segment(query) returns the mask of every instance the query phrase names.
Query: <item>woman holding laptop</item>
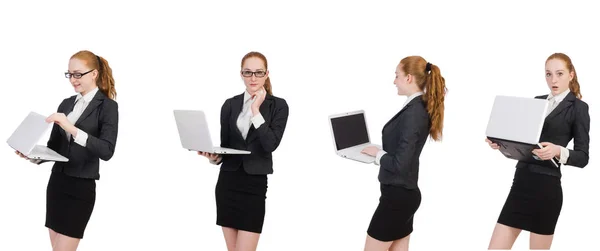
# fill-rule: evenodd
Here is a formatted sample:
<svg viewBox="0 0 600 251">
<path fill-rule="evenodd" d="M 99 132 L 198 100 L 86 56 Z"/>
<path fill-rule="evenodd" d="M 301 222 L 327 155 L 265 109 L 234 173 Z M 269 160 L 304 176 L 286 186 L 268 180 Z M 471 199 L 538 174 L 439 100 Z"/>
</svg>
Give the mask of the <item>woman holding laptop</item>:
<svg viewBox="0 0 600 251">
<path fill-rule="evenodd" d="M 231 148 L 250 151 L 249 155 L 225 154 L 221 155 L 202 152 L 197 153 L 206 157 L 214 164 L 221 164 L 221 167 L 215 192 L 217 208 L 217 225 L 221 225 L 228 250 L 256 250 L 263 225 L 265 213 L 265 204 L 267 188 L 267 174 L 273 174 L 272 152 L 277 149 L 283 136 L 287 122 L 289 110 L 285 100 L 272 95 L 272 90 L 266 57 L 258 52 L 250 52 L 244 56 L 241 62 L 241 70 L 240 75 L 246 87 L 244 93 L 233 97 L 226 100 L 221 109 L 221 147 Z"/>
<path fill-rule="evenodd" d="M 68 158 L 69 162 L 55 162 L 52 171 L 47 188 L 46 215 L 46 221 L 45 225 L 48 229 L 53 250 L 76 250 L 78 245 L 84 234 L 85 229 L 93 211 L 96 195 L 96 180 L 100 179 L 99 170 L 99 159 L 106 161 L 112 158 L 115 150 L 118 128 L 118 105 L 114 100 L 116 96 L 115 85 L 111 69 L 105 59 L 89 51 L 79 51 L 70 58 L 68 69 L 64 76 L 69 80 L 77 94 L 63 100 L 59 106 L 57 112 L 49 116 L 46 121 L 54 124 L 48 141 L 47 147 Z M 38 165 L 46 161 L 30 160 Z M 18 152 L 21 157 L 28 158 Z"/>
<path fill-rule="evenodd" d="M 419 56 L 411 56 L 402 59 L 396 69 L 396 77 L 394 83 L 397 88 L 397 93 L 408 97 L 402 109 L 384 126 L 382 134 L 383 150 L 373 146 L 366 147 L 362 152 L 368 155 L 376 157 L 375 164 L 380 165 L 379 176 L 381 195 L 379 204 L 371 220 L 365 245 L 365 251 L 378 250 L 408 250 L 410 234 L 413 230 L 413 217 L 421 203 L 421 195 L 418 186 L 419 156 L 429 135 L 436 141 L 441 140 L 442 134 L 444 114 L 444 102 L 446 90 L 444 78 L 441 76 L 440 69 Z"/>
<path fill-rule="evenodd" d="M 561 211 L 563 199 L 562 195 L 560 163 L 582 168 L 587 165 L 589 158 L 589 138 L 590 120 L 587 104 L 581 100 L 581 94 L 576 72 L 571 59 L 563 53 L 555 53 L 547 58 L 545 66 L 545 73 L 547 85 L 550 90 L 550 94 L 534 97 L 540 99 L 545 99 L 549 101 L 549 108 L 540 138 L 542 149 L 533 150 L 533 154 L 542 160 L 529 162 L 521 161 L 517 162 L 513 183 L 490 240 L 489 249 L 510 249 L 522 230 L 530 231 L 530 249 L 549 249 L 552 243 L 555 227 Z M 542 161 L 555 159 L 559 164 L 558 168 L 545 166 Z M 499 149 L 498 145 L 486 139 L 491 148 Z M 574 138 L 574 150 L 565 147 Z"/>
</svg>

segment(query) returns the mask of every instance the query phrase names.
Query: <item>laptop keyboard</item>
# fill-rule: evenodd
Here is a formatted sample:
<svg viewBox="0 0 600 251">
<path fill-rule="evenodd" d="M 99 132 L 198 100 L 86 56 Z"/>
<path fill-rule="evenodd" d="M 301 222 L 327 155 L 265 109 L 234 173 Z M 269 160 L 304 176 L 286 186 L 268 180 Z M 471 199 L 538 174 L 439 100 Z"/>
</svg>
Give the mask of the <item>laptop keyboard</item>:
<svg viewBox="0 0 600 251">
<path fill-rule="evenodd" d="M 359 153 L 361 154 L 356 154 L 351 156 L 351 158 L 362 162 L 370 162 L 374 161 L 375 157 L 370 156 L 365 154 Z"/>
</svg>

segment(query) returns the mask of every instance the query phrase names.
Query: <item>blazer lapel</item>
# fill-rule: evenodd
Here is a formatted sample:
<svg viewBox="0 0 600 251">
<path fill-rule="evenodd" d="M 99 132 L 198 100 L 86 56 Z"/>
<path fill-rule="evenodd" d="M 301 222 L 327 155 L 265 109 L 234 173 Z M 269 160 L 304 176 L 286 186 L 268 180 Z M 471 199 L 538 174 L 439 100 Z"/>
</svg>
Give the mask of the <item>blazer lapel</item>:
<svg viewBox="0 0 600 251">
<path fill-rule="evenodd" d="M 84 120 L 102 103 L 105 98 L 104 94 L 100 91 L 98 91 L 88 105 L 76 122 L 74 126 L 77 126 Z"/>
<path fill-rule="evenodd" d="M 569 92 L 562 102 L 560 102 L 556 108 L 547 116 L 545 120 L 548 120 L 556 116 L 557 115 L 563 110 L 571 106 L 576 98 L 572 92 Z"/>
<path fill-rule="evenodd" d="M 249 143 L 256 138 L 255 133 L 254 133 L 256 129 L 255 130 L 254 125 L 251 124 L 251 125 L 248 132 L 245 142 L 248 143 Z"/>
<path fill-rule="evenodd" d="M 265 99 L 259 108 L 260 113 L 263 117 L 266 124 L 266 121 L 270 121 L 270 116 L 271 116 L 270 112 L 273 101 L 270 95 L 266 95 Z M 256 129 L 253 124 L 252 124 L 249 131 L 246 140 L 247 144 L 248 143 L 257 138 L 257 134 L 255 133 Z"/>
<path fill-rule="evenodd" d="M 239 137 L 239 138 L 243 140 L 243 137 L 238 127 L 237 126 L 237 118 L 238 118 L 243 106 L 243 100 L 244 94 L 242 94 L 234 97 L 231 102 L 231 112 L 230 123 L 231 129 L 233 129 Z"/>
<path fill-rule="evenodd" d="M 66 117 L 70 112 L 72 112 L 74 108 L 76 96 L 72 96 L 71 98 L 67 99 L 65 108 L 59 111 L 60 113 L 64 113 Z M 60 134 L 64 137 L 66 137 L 66 133 L 63 129 L 59 130 Z"/>
<path fill-rule="evenodd" d="M 418 96 L 413 99 L 407 104 L 393 117 L 387 122 L 383 128 L 385 129 L 385 127 L 386 127 L 393 121 L 403 112 L 410 106 L 417 102 L 418 102 L 418 100 L 422 98 L 422 96 Z"/>
</svg>

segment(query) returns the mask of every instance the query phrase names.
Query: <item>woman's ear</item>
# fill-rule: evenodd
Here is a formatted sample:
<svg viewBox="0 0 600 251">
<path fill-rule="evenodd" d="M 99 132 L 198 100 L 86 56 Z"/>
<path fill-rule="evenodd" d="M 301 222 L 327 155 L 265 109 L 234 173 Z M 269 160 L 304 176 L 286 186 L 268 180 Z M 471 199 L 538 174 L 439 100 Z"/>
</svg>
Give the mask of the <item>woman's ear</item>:
<svg viewBox="0 0 600 251">
<path fill-rule="evenodd" d="M 92 73 L 92 76 L 94 80 L 97 80 L 99 76 L 99 72 L 96 68 Z"/>
<path fill-rule="evenodd" d="M 572 81 L 574 77 L 574 75 L 575 75 L 573 71 L 571 71 L 569 72 L 570 80 L 568 81 Z"/>
</svg>

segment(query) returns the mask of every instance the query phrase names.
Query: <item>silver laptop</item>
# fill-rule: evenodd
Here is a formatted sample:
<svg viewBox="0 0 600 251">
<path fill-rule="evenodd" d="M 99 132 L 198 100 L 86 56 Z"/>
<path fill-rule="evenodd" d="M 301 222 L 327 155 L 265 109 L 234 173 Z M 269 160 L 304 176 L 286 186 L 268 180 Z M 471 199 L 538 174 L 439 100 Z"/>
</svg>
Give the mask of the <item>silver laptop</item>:
<svg viewBox="0 0 600 251">
<path fill-rule="evenodd" d="M 557 162 L 553 159 L 547 161 L 543 161 L 533 154 L 531 150 L 542 147 L 539 142 L 545 119 L 548 108 L 548 101 L 544 99 L 504 96 L 500 95 L 495 98 L 494 103 L 487 126 L 486 133 L 487 138 L 500 146 L 500 152 L 509 158 L 529 162 L 536 161 L 543 165 L 558 167 Z"/>
<path fill-rule="evenodd" d="M 62 162 L 68 162 L 68 158 L 62 156 L 53 150 L 43 145 L 37 145 L 38 142 L 52 124 L 45 121 L 47 117 L 34 112 L 30 112 L 13 133 L 7 141 L 10 147 L 20 152 L 24 155 L 31 159 L 38 160 L 42 160 Z"/>
<path fill-rule="evenodd" d="M 213 145 L 206 118 L 203 111 L 195 110 L 174 110 L 174 115 L 178 130 L 182 147 L 191 151 L 198 151 L 219 154 L 249 154 L 252 152 L 241 150 L 219 147 Z"/>
<path fill-rule="evenodd" d="M 365 114 L 363 110 L 348 112 L 329 116 L 330 127 L 334 145 L 334 148 L 338 156 L 365 163 L 373 163 L 376 158 L 360 152 L 367 146 L 375 146 L 381 149 L 380 145 L 371 144 L 365 117 Z"/>
</svg>

